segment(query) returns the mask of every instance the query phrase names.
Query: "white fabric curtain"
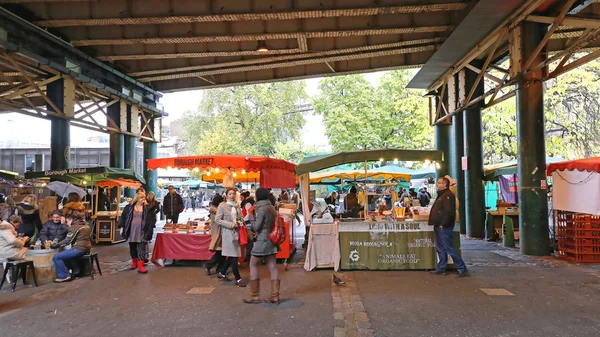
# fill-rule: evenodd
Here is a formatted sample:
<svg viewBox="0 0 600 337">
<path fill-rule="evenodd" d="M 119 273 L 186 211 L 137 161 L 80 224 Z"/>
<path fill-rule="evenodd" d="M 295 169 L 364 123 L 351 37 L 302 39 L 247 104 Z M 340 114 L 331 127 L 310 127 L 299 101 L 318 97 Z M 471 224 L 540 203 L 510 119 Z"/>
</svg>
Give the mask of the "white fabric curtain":
<svg viewBox="0 0 600 337">
<path fill-rule="evenodd" d="M 309 209 L 310 193 L 310 178 L 309 173 L 305 173 L 299 177 L 300 193 L 301 191 L 302 208 L 304 220 L 304 225 L 310 226 L 310 213 Z"/>
<path fill-rule="evenodd" d="M 553 209 L 590 214 L 595 215 L 600 215 L 600 175 L 598 172 L 574 171 L 563 170 L 565 171 L 554 171 L 552 174 L 553 184 L 552 195 Z"/>
</svg>

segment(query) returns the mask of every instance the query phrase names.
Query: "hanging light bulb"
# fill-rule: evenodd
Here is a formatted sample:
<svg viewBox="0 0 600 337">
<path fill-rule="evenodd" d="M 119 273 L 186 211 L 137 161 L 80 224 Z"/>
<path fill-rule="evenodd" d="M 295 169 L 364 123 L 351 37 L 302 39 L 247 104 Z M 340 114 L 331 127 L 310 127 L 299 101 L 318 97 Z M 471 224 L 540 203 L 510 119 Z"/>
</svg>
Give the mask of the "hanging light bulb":
<svg viewBox="0 0 600 337">
<path fill-rule="evenodd" d="M 206 175 L 209 176 L 211 175 L 211 172 L 209 171 L 207 171 Z"/>
<path fill-rule="evenodd" d="M 233 177 L 236 177 L 237 175 L 237 173 L 235 172 L 233 172 Z"/>
<path fill-rule="evenodd" d="M 246 174 L 246 172 L 247 171 L 243 170 L 242 169 L 241 174 Z"/>
<path fill-rule="evenodd" d="M 215 172 L 218 173 L 219 172 L 219 168 L 217 168 L 219 167 L 215 168 Z"/>
<path fill-rule="evenodd" d="M 379 161 L 382 162 L 385 160 L 382 158 L 380 158 Z"/>
<path fill-rule="evenodd" d="M 424 161 L 424 166 L 427 167 L 431 164 L 431 161 L 427 159 Z"/>
<path fill-rule="evenodd" d="M 197 167 L 196 167 L 192 170 L 195 172 L 199 172 L 199 168 Z"/>
<path fill-rule="evenodd" d="M 167 166 L 167 170 L 171 170 L 173 168 L 171 166 Z"/>
<path fill-rule="evenodd" d="M 435 164 L 437 169 L 440 169 L 441 165 L 440 167 L 440 163 L 437 163 Z"/>
<path fill-rule="evenodd" d="M 394 164 L 398 164 L 398 160 L 396 157 L 393 161 Z"/>
<path fill-rule="evenodd" d="M 82 181 L 83 185 L 87 185 L 87 181 L 84 180 Z"/>
</svg>

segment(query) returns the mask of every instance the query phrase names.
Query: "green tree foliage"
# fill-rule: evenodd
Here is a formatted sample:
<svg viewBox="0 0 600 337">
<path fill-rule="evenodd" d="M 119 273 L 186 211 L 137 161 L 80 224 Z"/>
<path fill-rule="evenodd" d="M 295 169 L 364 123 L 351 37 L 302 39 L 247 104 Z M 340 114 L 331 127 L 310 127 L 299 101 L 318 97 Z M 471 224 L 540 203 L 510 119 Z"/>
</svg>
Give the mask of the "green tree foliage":
<svg viewBox="0 0 600 337">
<path fill-rule="evenodd" d="M 305 122 L 301 112 L 295 106 L 306 98 L 304 81 L 293 81 L 266 84 L 240 86 L 225 88 L 211 89 L 204 92 L 198 111 L 185 113 L 182 122 L 184 126 L 184 135 L 188 142 L 188 151 L 192 154 L 240 154 L 274 156 L 281 145 L 290 142 L 298 142 L 300 135 L 300 131 Z"/>
<path fill-rule="evenodd" d="M 409 71 L 400 70 L 387 73 L 381 78 L 379 85 L 371 85 L 364 76 L 360 75 L 343 76 L 323 79 L 319 84 L 320 93 L 313 101 L 315 113 L 323 115 L 326 133 L 333 151 L 345 151 L 384 148 L 419 149 L 430 149 L 433 145 L 433 128 L 428 125 L 428 106 L 427 101 L 422 92 L 406 90 L 406 86 L 413 74 Z"/>
<path fill-rule="evenodd" d="M 600 103 L 598 99 L 600 95 L 600 61 L 594 61 L 562 75 L 556 79 L 545 82 L 544 101 L 545 118 L 546 152 L 547 156 L 557 157 L 565 159 L 586 158 L 600 155 Z M 513 98 L 485 110 L 482 117 L 483 133 L 484 163 L 496 163 L 516 159 L 518 138 L 516 131 L 516 99 Z"/>
</svg>

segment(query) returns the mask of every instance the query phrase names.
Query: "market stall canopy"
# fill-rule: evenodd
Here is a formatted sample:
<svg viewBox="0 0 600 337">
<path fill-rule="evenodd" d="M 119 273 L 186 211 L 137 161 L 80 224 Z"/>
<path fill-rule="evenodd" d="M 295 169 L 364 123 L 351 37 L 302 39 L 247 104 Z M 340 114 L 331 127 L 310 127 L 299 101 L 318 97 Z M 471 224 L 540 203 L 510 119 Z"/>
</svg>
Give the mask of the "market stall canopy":
<svg viewBox="0 0 600 337">
<path fill-rule="evenodd" d="M 554 209 L 596 215 L 600 215 L 600 157 L 594 157 L 576 160 L 559 162 L 548 165 L 547 170 L 547 175 L 551 175 L 553 184 L 552 195 L 552 203 Z"/>
<path fill-rule="evenodd" d="M 385 160 L 418 161 L 423 161 L 427 160 L 440 162 L 443 161 L 443 152 L 434 150 L 411 150 L 389 149 L 380 149 L 378 150 L 370 150 L 334 153 L 325 155 L 309 157 L 305 157 L 296 168 L 296 174 L 301 175 L 307 173 L 314 172 L 344 164 L 368 161 L 378 161 L 383 158 Z"/>
<path fill-rule="evenodd" d="M 555 171 L 562 171 L 566 170 L 571 171 L 578 170 L 576 171 L 600 172 L 600 157 L 592 157 L 594 158 L 589 158 L 567 161 L 556 162 L 551 164 L 547 166 L 547 175 L 551 175 Z"/>
<path fill-rule="evenodd" d="M 0 170 L 0 177 L 2 180 L 9 181 L 18 181 L 23 179 L 23 176 L 20 176 L 18 173 L 4 170 Z"/>
<path fill-rule="evenodd" d="M 50 179 L 67 182 L 77 185 L 81 185 L 84 181 L 89 186 L 94 185 L 96 182 L 101 181 L 121 178 L 140 182 L 144 184 L 145 180 L 131 169 L 126 169 L 106 167 L 89 167 L 85 168 L 74 168 L 59 170 L 50 170 L 34 172 L 25 172 L 25 179 L 36 179 L 43 180 Z"/>
<path fill-rule="evenodd" d="M 491 181 L 498 180 L 498 177 L 504 175 L 514 175 L 518 174 L 518 164 L 517 160 L 513 160 L 500 163 L 487 165 L 484 166 L 484 181 Z M 564 159 L 551 157 L 546 157 L 546 161 L 547 165 L 551 163 L 561 162 Z"/>
<path fill-rule="evenodd" d="M 128 179 L 119 178 L 117 179 L 112 179 L 100 181 L 96 182 L 96 185 L 100 187 L 107 187 L 111 188 L 116 187 L 120 187 L 137 188 L 141 187 L 141 183 L 138 181 L 136 181 Z"/>
<path fill-rule="evenodd" d="M 225 175 L 230 171 L 234 174 L 236 182 L 260 182 L 261 186 L 269 188 L 293 188 L 296 184 L 296 180 L 294 174 L 295 165 L 284 160 L 266 157 L 235 155 L 211 155 L 209 156 L 189 156 L 165 158 L 148 159 L 148 169 L 155 170 L 159 168 L 168 168 L 191 169 L 197 171 L 205 171 L 202 180 L 209 182 L 222 182 Z M 253 173 L 259 174 L 258 176 L 251 174 Z"/>
<path fill-rule="evenodd" d="M 338 183 L 340 179 L 351 180 L 365 180 L 365 170 L 343 170 L 341 171 L 332 171 L 316 173 L 311 174 L 310 179 L 310 184 L 321 183 L 329 184 Z M 380 171 L 378 168 L 373 170 L 367 170 L 366 175 L 367 179 L 385 179 L 383 180 L 393 179 L 399 181 L 410 181 L 411 175 L 407 173 Z"/>
</svg>

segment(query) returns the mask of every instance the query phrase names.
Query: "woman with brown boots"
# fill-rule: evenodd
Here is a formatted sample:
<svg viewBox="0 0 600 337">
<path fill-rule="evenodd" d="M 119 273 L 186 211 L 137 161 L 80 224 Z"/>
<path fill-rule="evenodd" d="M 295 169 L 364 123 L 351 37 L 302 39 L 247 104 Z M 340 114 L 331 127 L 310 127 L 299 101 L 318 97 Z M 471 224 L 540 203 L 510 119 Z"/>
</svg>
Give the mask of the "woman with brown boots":
<svg viewBox="0 0 600 337">
<path fill-rule="evenodd" d="M 251 253 L 250 266 L 250 296 L 242 301 L 246 303 L 260 303 L 260 284 L 258 267 L 262 259 L 265 259 L 270 272 L 271 288 L 271 296 L 264 302 L 279 304 L 280 281 L 276 264 L 276 257 L 279 247 L 273 244 L 269 239 L 269 234 L 273 229 L 277 215 L 277 212 L 269 200 L 269 191 L 265 188 L 260 187 L 256 190 L 255 220 L 251 226 L 253 231 L 257 233 L 256 239 Z"/>
</svg>

